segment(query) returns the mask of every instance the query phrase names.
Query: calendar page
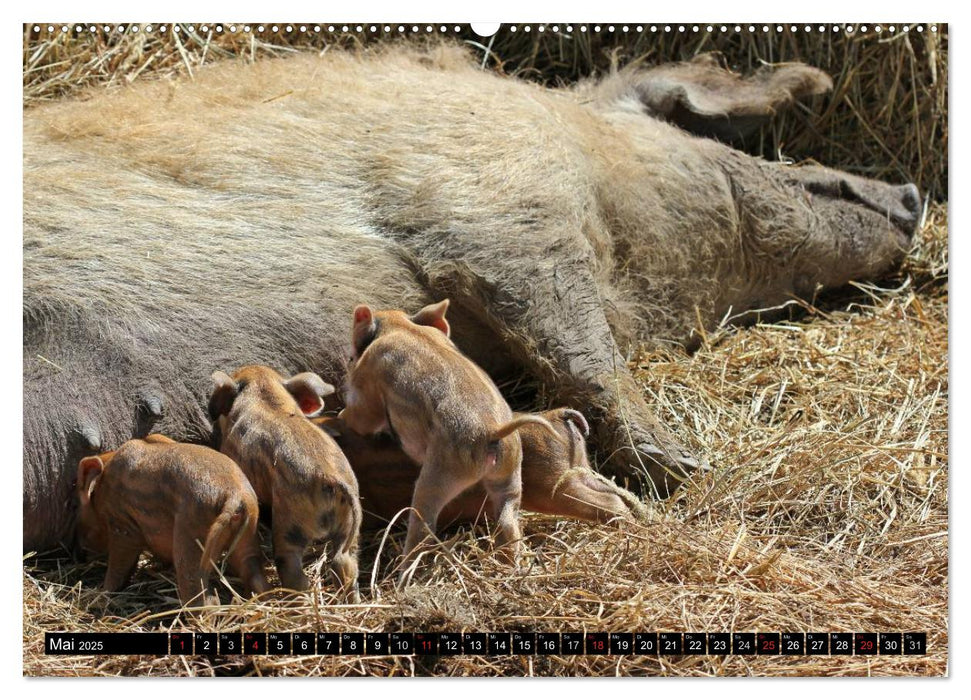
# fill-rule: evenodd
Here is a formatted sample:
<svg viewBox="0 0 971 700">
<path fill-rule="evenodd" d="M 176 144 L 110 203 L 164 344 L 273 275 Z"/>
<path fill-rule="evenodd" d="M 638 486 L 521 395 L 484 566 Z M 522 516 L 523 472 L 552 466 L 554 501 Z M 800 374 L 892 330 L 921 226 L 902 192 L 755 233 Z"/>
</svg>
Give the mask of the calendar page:
<svg viewBox="0 0 971 700">
<path fill-rule="evenodd" d="M 948 24 L 940 22 L 868 23 L 658 22 L 645 5 L 623 22 L 377 22 L 292 21 L 234 22 L 28 22 L 23 25 L 23 676 L 943 676 L 948 669 L 948 60 Z"/>
</svg>

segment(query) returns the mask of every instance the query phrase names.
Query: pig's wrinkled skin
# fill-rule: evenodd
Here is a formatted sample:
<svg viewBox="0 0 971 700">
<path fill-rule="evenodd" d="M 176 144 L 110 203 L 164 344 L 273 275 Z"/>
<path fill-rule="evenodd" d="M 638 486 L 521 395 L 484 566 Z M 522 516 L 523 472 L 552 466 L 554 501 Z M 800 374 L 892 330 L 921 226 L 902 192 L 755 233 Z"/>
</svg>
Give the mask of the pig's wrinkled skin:
<svg viewBox="0 0 971 700">
<path fill-rule="evenodd" d="M 668 493 L 699 460 L 653 417 L 624 359 L 636 341 L 696 345 L 695 328 L 712 328 L 724 318 L 887 272 L 903 258 L 917 221 L 919 200 L 913 185 L 896 187 L 817 167 L 793 167 L 767 162 L 686 132 L 725 128 L 725 116 L 706 112 L 706 66 L 652 80 L 650 72 L 625 72 L 571 89 L 553 90 L 480 70 L 459 49 L 443 47 L 418 52 L 400 46 L 360 56 L 336 51 L 247 64 L 229 61 L 198 72 L 193 80 L 149 82 L 29 109 L 24 113 L 24 548 L 37 549 L 70 542 L 75 527 L 72 486 L 79 457 L 122 442 L 152 425 L 182 441 L 206 441 L 211 429 L 205 409 L 209 376 L 214 368 L 260 362 L 286 373 L 311 370 L 340 386 L 346 368 L 346 319 L 356 304 L 413 309 L 450 296 L 454 341 L 496 379 L 528 376 L 540 384 L 545 402 L 580 409 L 590 420 L 601 469 L 649 492 Z M 722 110 L 743 120 L 820 89 L 817 72 L 804 68 L 808 89 L 789 79 L 754 90 L 755 109 L 730 102 Z"/>
</svg>

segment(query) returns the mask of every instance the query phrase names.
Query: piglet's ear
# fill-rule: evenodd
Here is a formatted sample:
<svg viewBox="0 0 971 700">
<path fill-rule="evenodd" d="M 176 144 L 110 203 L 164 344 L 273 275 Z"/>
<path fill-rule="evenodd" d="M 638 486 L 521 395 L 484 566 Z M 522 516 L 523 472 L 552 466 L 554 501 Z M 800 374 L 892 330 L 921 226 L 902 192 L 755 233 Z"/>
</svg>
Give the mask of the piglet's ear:
<svg viewBox="0 0 971 700">
<path fill-rule="evenodd" d="M 446 335 L 446 337 L 450 337 L 450 326 L 445 317 L 446 312 L 449 306 L 449 299 L 446 298 L 440 302 L 425 307 L 411 317 L 411 321 L 418 325 L 428 326 L 436 328 Z"/>
<path fill-rule="evenodd" d="M 330 384 L 323 381 L 318 375 L 308 372 L 295 375 L 285 382 L 285 386 L 297 402 L 302 413 L 307 416 L 314 416 L 324 409 L 324 397 L 335 394 L 335 388 Z"/>
<path fill-rule="evenodd" d="M 353 316 L 354 321 L 352 329 L 352 358 L 357 359 L 376 337 L 378 324 L 370 307 L 362 304 L 358 306 L 354 309 Z"/>
<path fill-rule="evenodd" d="M 581 435 L 585 438 L 589 435 L 589 426 L 583 415 L 578 411 L 571 409 L 563 409 L 561 413 L 561 419 L 568 423 L 572 423 L 579 431 Z"/>
<path fill-rule="evenodd" d="M 79 462 L 77 483 L 82 504 L 86 505 L 90 500 L 95 489 L 103 474 L 104 468 L 104 464 L 99 456 L 91 456 L 83 459 Z"/>
<path fill-rule="evenodd" d="M 229 413 L 233 403 L 238 394 L 239 389 L 237 384 L 229 375 L 222 371 L 218 370 L 212 373 L 213 387 L 209 402 L 208 409 L 210 420 L 215 421 L 221 416 Z"/>
<path fill-rule="evenodd" d="M 354 325 L 363 324 L 370 324 L 373 318 L 373 313 L 369 306 L 362 304 L 355 307 L 353 314 Z"/>
</svg>

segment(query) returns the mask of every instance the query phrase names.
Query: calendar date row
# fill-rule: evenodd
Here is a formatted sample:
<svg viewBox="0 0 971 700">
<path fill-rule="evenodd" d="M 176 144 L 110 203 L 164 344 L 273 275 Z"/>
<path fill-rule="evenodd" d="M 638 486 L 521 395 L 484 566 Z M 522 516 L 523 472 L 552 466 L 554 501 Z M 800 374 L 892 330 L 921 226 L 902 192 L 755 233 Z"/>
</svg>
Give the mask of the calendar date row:
<svg viewBox="0 0 971 700">
<path fill-rule="evenodd" d="M 340 655 L 386 656 L 395 655 L 662 655 L 926 655 L 927 635 L 923 632 L 844 633 L 840 632 L 781 633 L 777 632 L 730 633 L 690 632 L 389 632 L 359 632 L 103 633 L 48 632 L 45 636 L 45 653 L 52 655 Z"/>
</svg>

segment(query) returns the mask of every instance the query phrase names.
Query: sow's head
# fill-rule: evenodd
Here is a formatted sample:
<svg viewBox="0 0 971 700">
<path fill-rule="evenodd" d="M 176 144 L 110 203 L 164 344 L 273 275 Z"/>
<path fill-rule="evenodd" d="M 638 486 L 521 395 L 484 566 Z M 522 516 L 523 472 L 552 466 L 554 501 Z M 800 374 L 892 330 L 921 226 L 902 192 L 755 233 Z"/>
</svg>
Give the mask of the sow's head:
<svg viewBox="0 0 971 700">
<path fill-rule="evenodd" d="M 726 147 L 714 161 L 733 177 L 741 173 L 741 194 L 734 197 L 752 203 L 751 191 L 758 190 L 763 206 L 750 208 L 748 215 L 777 230 L 786 226 L 783 206 L 773 206 L 787 200 L 811 212 L 807 236 L 815 236 L 814 227 L 840 233 L 832 243 L 840 249 L 820 253 L 817 270 L 808 270 L 805 275 L 814 276 L 822 270 L 835 286 L 849 279 L 873 279 L 898 265 L 911 245 L 922 215 L 922 200 L 915 184 L 890 184 L 815 165 L 791 166 L 738 157 Z M 633 110 L 678 126 L 681 130 L 743 150 L 754 144 L 759 129 L 801 100 L 830 93 L 834 82 L 824 71 L 797 62 L 765 66 L 745 77 L 726 69 L 717 54 L 703 54 L 689 61 L 642 69 L 621 70 L 593 87 L 585 88 L 600 106 Z"/>
</svg>

